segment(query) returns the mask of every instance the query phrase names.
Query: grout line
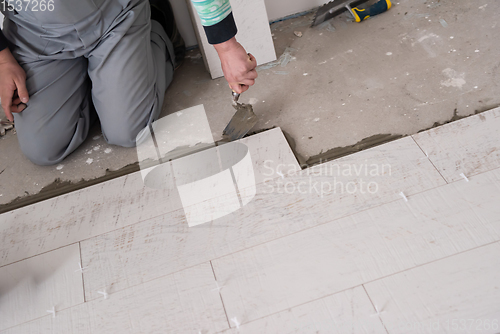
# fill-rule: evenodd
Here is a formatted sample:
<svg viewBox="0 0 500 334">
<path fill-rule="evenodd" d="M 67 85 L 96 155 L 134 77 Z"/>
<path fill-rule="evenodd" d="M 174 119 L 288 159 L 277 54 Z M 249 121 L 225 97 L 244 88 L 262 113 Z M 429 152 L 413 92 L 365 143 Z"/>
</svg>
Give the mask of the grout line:
<svg viewBox="0 0 500 334">
<path fill-rule="evenodd" d="M 362 286 L 365 292 L 373 307 L 375 311 L 375 312 L 379 312 L 383 310 L 381 310 L 379 311 L 375 306 L 375 305 L 372 300 L 366 289 L 366 288 L 363 283 L 361 286 Z M 387 334 L 389 334 L 389 332 L 382 319 L 380 315 L 378 315 L 378 317 L 380 321 L 384 327 L 385 331 L 386 329 Z"/>
<path fill-rule="evenodd" d="M 149 126 L 148 126 L 153 142 L 156 152 L 157 153 L 158 161 L 161 165 L 162 162 L 162 159 L 161 154 L 159 150 L 158 144 L 156 138 L 152 125 L 153 124 L 149 124 Z"/>
<path fill-rule="evenodd" d="M 391 276 L 412 270 L 412 269 L 422 267 L 432 263 L 447 259 L 448 258 L 468 252 L 500 242 L 500 240 L 496 240 L 491 242 L 481 245 L 468 249 L 452 254 L 445 256 L 441 258 L 435 259 L 431 261 L 416 265 L 410 268 L 409 268 L 384 276 L 362 283 L 365 284 L 371 283 L 373 282 L 384 279 Z"/>
<path fill-rule="evenodd" d="M 46 254 L 56 250 L 58 250 L 62 248 L 68 247 L 76 244 L 80 242 L 78 241 L 72 243 L 57 247 L 53 249 L 39 253 L 38 253 L 35 255 L 29 256 L 25 258 L 18 260 L 2 265 L 0 265 L 0 268 L 2 268 L 13 264 L 27 260 L 37 256 Z"/>
<path fill-rule="evenodd" d="M 240 207 L 241 208 L 244 206 L 243 203 L 241 196 L 240 190 L 234 174 L 233 168 L 229 168 L 233 183 L 236 192 Z"/>
<path fill-rule="evenodd" d="M 222 305 L 226 318 L 229 327 L 227 328 L 230 329 L 231 327 L 231 326 L 226 309 L 224 303 L 220 290 L 219 288 L 218 291 L 221 301 Z M 212 270 L 214 276 L 216 282 L 217 280 L 214 268 L 211 260 L 210 259 L 210 263 Z"/>
<path fill-rule="evenodd" d="M 3 333 L 9 330 L 13 329 L 22 325 L 28 324 L 41 319 L 48 317 L 53 317 L 52 315 L 48 314 L 46 315 L 41 316 L 25 321 L 10 327 L 0 330 L 0 333 Z M 84 303 L 77 303 L 79 304 L 72 305 L 65 308 L 60 309 L 56 310 L 56 314 L 60 312 L 68 310 L 74 307 L 80 306 L 86 304 Z"/>
<path fill-rule="evenodd" d="M 85 289 L 84 276 L 83 269 L 81 273 L 82 277 L 82 284 L 84 304 L 86 302 Z M 83 268 L 83 262 L 81 246 L 81 242 L 78 242 L 79 247 L 80 261 L 80 267 Z"/>
<path fill-rule="evenodd" d="M 214 277 L 214 278 L 217 282 L 217 280 L 215 272 L 213 265 L 212 260 L 209 261 L 211 266 Z"/>
<path fill-rule="evenodd" d="M 415 143 L 421 150 L 427 158 L 428 160 L 436 170 L 446 183 L 449 184 L 449 183 L 445 178 L 434 164 L 428 155 L 417 142 L 413 136 L 414 135 L 409 136 L 412 138 Z"/>
</svg>

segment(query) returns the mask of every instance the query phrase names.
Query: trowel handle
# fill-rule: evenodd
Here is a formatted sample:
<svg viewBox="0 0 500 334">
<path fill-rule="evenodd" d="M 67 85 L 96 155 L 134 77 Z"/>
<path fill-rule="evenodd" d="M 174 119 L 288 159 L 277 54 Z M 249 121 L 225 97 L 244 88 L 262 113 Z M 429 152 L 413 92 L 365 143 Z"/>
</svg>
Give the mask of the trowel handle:
<svg viewBox="0 0 500 334">
<path fill-rule="evenodd" d="M 353 8 L 352 11 L 355 18 L 356 22 L 360 22 L 372 16 L 374 16 L 382 13 L 386 11 L 391 8 L 391 1 L 389 0 L 381 0 L 376 3 L 370 7 L 366 9 Z"/>
<path fill-rule="evenodd" d="M 239 100 L 240 94 L 239 94 L 234 91 L 232 91 L 232 94 L 233 104 L 237 104 L 238 100 Z"/>
</svg>

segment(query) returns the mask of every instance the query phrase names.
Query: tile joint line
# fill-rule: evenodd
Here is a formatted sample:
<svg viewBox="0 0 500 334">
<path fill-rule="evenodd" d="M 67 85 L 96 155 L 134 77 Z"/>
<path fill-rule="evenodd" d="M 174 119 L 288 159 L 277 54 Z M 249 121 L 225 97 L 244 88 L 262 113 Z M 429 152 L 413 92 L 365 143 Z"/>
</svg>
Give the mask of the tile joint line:
<svg viewBox="0 0 500 334">
<path fill-rule="evenodd" d="M 429 161 L 438 173 L 443 179 L 446 183 L 447 184 L 449 183 L 439 170 L 432 161 L 429 156 L 427 152 L 423 150 L 421 146 L 418 143 L 414 137 L 414 135 L 410 135 L 410 136 L 413 140 L 415 143 L 421 150 L 426 156 Z"/>
<path fill-rule="evenodd" d="M 367 296 L 370 302 L 374 308 L 376 312 L 375 314 L 370 315 L 370 317 L 377 316 L 384 327 L 384 328 L 388 334 L 389 334 L 389 332 L 382 319 L 380 316 L 381 313 L 385 313 L 385 311 L 380 312 L 377 307 L 372 300 L 364 284 L 365 283 L 361 284 L 361 285 Z"/>
</svg>

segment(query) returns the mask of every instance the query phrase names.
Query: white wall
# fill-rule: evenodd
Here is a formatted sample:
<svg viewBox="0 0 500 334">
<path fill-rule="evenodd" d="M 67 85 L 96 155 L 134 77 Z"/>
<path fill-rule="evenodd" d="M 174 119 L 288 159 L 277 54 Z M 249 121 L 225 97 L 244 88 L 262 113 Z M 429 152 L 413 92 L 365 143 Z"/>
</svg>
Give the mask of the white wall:
<svg viewBox="0 0 500 334">
<path fill-rule="evenodd" d="M 189 13 L 186 0 L 170 0 L 173 9 L 176 22 L 178 28 L 181 34 L 185 41 L 187 47 L 193 46 L 198 44 Z"/>
<path fill-rule="evenodd" d="M 269 21 L 273 21 L 287 16 L 306 11 L 312 9 L 330 1 L 328 0 L 265 0 L 265 3 Z M 187 7 L 187 0 L 170 0 L 176 17 L 177 25 L 188 47 L 198 44 L 192 25 Z"/>
<path fill-rule="evenodd" d="M 302 12 L 307 11 L 320 6 L 330 1 L 328 0 L 265 0 L 266 7 L 269 19 L 269 21 L 273 21 L 287 16 Z"/>
</svg>

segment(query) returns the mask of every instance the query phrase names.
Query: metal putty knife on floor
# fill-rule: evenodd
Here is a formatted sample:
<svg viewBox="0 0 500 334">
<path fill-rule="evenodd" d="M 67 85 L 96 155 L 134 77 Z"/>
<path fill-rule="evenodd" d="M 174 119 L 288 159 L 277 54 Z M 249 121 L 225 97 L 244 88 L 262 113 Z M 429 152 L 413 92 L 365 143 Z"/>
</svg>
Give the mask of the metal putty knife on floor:
<svg viewBox="0 0 500 334">
<path fill-rule="evenodd" d="M 320 24 L 347 10 L 352 14 L 356 22 L 360 22 L 368 18 L 382 13 L 391 8 L 391 0 L 381 0 L 366 9 L 355 8 L 359 5 L 368 1 L 369 0 L 334 0 L 319 8 L 312 25 L 312 27 Z"/>
<path fill-rule="evenodd" d="M 253 111 L 252 105 L 248 104 L 238 103 L 238 101 L 240 94 L 233 92 L 233 106 L 236 110 L 236 112 L 226 127 L 223 132 L 223 136 L 227 137 L 232 141 L 240 139 L 244 137 L 255 125 L 258 121 L 257 117 Z"/>
</svg>

